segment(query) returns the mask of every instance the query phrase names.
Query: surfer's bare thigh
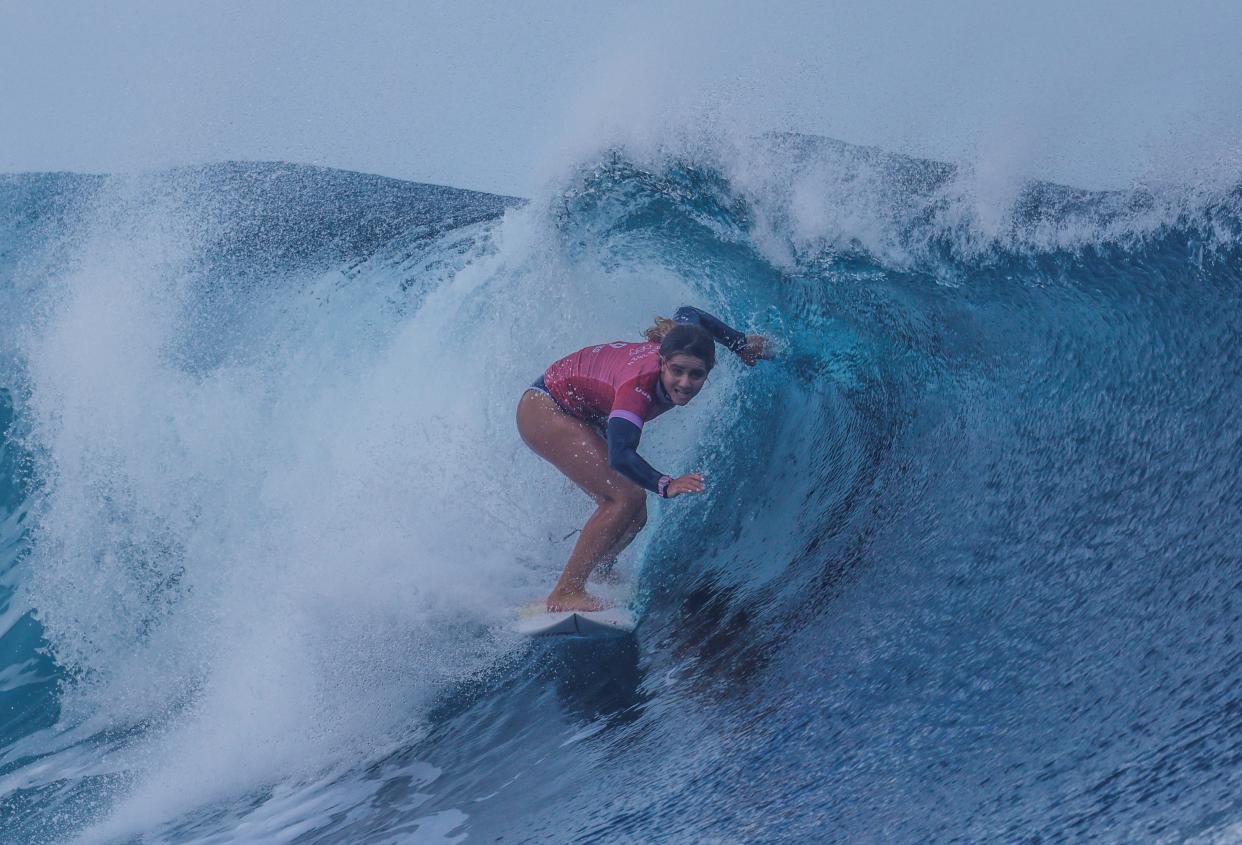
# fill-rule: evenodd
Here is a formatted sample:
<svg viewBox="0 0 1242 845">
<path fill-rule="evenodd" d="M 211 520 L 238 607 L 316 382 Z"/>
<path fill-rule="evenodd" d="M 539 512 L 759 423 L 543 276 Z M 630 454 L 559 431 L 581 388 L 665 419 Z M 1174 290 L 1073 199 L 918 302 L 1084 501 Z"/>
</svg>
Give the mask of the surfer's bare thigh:
<svg viewBox="0 0 1242 845">
<path fill-rule="evenodd" d="M 643 489 L 619 474 L 608 465 L 607 445 L 597 432 L 584 422 L 564 413 L 547 394 L 532 389 L 526 391 L 519 403 L 517 414 L 517 424 L 520 435 L 532 450 L 555 466 L 597 502 L 626 500 L 638 506 L 646 503 Z"/>
</svg>

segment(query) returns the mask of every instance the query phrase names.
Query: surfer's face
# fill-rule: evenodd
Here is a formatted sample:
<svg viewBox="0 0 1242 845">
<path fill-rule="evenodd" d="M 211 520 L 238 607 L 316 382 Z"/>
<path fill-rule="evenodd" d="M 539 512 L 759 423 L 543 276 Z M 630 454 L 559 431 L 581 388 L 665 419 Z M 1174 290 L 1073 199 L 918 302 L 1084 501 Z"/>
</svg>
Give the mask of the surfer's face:
<svg viewBox="0 0 1242 845">
<path fill-rule="evenodd" d="M 666 392 L 675 404 L 679 406 L 687 404 L 702 388 L 709 372 L 703 360 L 694 356 L 679 353 L 671 356 L 667 359 L 661 359 L 661 380 Z"/>
</svg>

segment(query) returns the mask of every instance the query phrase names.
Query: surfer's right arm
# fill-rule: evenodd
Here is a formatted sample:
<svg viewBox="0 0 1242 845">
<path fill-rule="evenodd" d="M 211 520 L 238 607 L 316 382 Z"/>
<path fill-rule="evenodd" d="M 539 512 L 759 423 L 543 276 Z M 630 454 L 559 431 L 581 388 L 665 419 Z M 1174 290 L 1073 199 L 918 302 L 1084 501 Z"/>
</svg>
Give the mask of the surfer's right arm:
<svg viewBox="0 0 1242 845">
<path fill-rule="evenodd" d="M 754 366 L 758 360 L 772 358 L 771 343 L 763 335 L 747 335 L 735 329 L 708 313 L 692 306 L 683 306 L 678 309 L 673 318 L 675 322 L 697 325 L 706 330 L 714 340 L 739 356 L 747 366 Z"/>
</svg>

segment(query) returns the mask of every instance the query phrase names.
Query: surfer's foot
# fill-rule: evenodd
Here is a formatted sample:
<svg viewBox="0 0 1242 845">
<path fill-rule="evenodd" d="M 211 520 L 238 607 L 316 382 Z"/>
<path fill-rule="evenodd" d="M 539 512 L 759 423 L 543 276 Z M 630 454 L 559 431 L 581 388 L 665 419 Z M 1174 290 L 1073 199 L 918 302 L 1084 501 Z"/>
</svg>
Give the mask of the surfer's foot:
<svg viewBox="0 0 1242 845">
<path fill-rule="evenodd" d="M 559 592 L 555 591 L 547 597 L 546 605 L 548 612 L 590 612 L 604 610 L 609 606 L 607 602 L 597 597 L 584 592 L 578 593 Z"/>
</svg>

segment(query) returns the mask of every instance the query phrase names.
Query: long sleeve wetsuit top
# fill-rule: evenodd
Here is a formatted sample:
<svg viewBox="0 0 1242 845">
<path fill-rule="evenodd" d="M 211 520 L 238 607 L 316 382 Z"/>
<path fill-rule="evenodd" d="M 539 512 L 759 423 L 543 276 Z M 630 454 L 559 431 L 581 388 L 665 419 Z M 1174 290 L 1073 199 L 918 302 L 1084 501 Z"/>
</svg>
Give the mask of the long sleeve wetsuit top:
<svg viewBox="0 0 1242 845">
<path fill-rule="evenodd" d="M 584 348 L 553 363 L 544 374 L 544 382 L 550 395 L 564 411 L 593 425 L 606 426 L 609 460 L 612 468 L 645 489 L 657 493 L 662 474 L 651 467 L 636 451 L 644 423 L 674 407 L 659 378 L 659 343 L 650 342 L 636 343 L 617 341 Z M 708 331 L 716 341 L 735 353 L 746 347 L 746 337 L 711 315 L 691 306 L 684 306 L 675 313 L 674 321 L 699 325 Z"/>
</svg>

